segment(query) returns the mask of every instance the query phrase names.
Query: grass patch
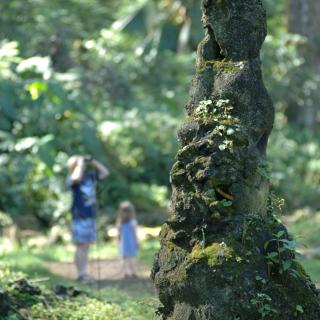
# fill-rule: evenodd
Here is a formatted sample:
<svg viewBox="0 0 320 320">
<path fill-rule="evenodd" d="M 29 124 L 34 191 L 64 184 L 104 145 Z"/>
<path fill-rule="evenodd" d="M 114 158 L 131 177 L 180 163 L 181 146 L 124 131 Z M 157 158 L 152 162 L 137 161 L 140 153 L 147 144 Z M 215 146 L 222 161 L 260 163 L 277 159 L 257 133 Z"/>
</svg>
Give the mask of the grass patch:
<svg viewBox="0 0 320 320">
<path fill-rule="evenodd" d="M 308 214 L 304 215 L 298 210 L 295 217 L 294 215 L 291 217 L 293 221 L 287 223 L 288 230 L 294 237 L 298 242 L 308 247 L 316 246 L 320 246 L 320 212 L 313 214 Z"/>
<path fill-rule="evenodd" d="M 310 276 L 313 281 L 318 285 L 320 285 L 320 259 L 310 258 L 308 259 L 299 259 L 306 271 Z"/>
<path fill-rule="evenodd" d="M 138 259 L 151 269 L 153 262 L 154 257 L 156 252 L 159 250 L 160 246 L 160 244 L 158 240 L 152 239 L 154 240 L 148 240 L 141 243 L 140 248 Z"/>
<path fill-rule="evenodd" d="M 135 299 L 124 291 L 116 288 L 105 288 L 99 292 L 86 286 L 79 286 L 84 293 L 76 298 L 66 297 L 57 297 L 45 282 L 35 283 L 31 280 L 31 284 L 39 286 L 41 290 L 41 294 L 28 294 L 24 292 L 20 292 L 13 288 L 10 283 L 25 276 L 23 273 L 16 273 L 2 263 L 0 266 L 0 290 L 10 296 L 14 304 L 10 304 L 12 308 L 7 315 L 0 314 L 0 318 L 4 320 L 16 320 L 21 319 L 16 313 L 27 315 L 26 319 L 35 320 L 64 320 L 68 319 L 73 320 L 97 320 L 101 319 L 110 320 L 135 319 L 133 320 L 157 319 L 154 313 L 155 307 L 158 303 L 157 299 L 151 296 L 137 299 Z M 63 281 L 55 277 L 54 282 L 65 285 L 74 285 L 75 283 Z M 20 298 L 28 302 L 22 306 L 16 303 L 15 301 L 21 302 Z M 29 257 L 29 261 L 33 260 Z"/>
<path fill-rule="evenodd" d="M 89 320 L 101 319 L 112 320 L 124 320 L 128 319 L 137 320 L 156 319 L 154 311 L 158 301 L 149 279 L 143 279 L 135 281 L 107 281 L 100 285 L 100 291 L 97 286 L 86 286 L 51 273 L 49 269 L 46 267 L 46 263 L 51 261 L 70 262 L 73 260 L 74 249 L 72 245 L 67 244 L 65 245 L 53 245 L 49 247 L 37 247 L 29 248 L 26 246 L 16 247 L 15 249 L 0 253 L 0 260 L 9 267 L 11 273 L 22 273 L 16 277 L 26 276 L 31 282 L 41 286 L 42 290 L 49 292 L 56 285 L 62 284 L 66 286 L 76 286 L 87 293 L 87 296 L 82 296 L 78 298 L 67 299 L 59 301 L 52 299 L 48 307 L 44 307 L 42 302 L 36 303 L 27 310 L 30 319 L 46 319 L 63 320 L 67 319 L 76 320 L 84 319 Z M 159 247 L 158 240 L 147 240 L 141 242 L 139 255 L 138 259 L 151 268 L 154 254 Z M 116 242 L 109 242 L 92 247 L 91 257 L 95 259 L 98 255 L 101 259 L 109 258 L 109 259 L 117 257 L 117 246 Z M 0 317 L 2 319 L 10 320 L 19 319 L 12 315 L 10 317 L 4 318 Z M 0 280 L 0 291 L 4 282 Z M 9 276 L 3 274 L 4 279 Z M 1 270 L 4 265 L 0 265 Z"/>
<path fill-rule="evenodd" d="M 319 252 L 318 257 L 320 256 L 320 212 L 312 213 L 308 211 L 304 210 L 298 210 L 293 214 L 284 218 L 287 227 L 289 232 L 298 243 L 298 252 L 300 246 L 302 253 L 309 250 L 313 250 L 319 248 Z M 306 255 L 306 257 L 303 256 L 299 258 L 299 260 L 313 281 L 320 285 L 320 259 L 316 257 Z"/>
</svg>

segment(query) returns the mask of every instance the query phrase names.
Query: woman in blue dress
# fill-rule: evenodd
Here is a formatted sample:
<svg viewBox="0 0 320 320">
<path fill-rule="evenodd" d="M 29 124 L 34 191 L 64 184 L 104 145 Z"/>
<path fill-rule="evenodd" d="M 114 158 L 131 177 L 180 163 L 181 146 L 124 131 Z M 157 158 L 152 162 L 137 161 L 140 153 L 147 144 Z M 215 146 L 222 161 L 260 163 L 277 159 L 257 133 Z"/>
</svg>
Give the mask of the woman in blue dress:
<svg viewBox="0 0 320 320">
<path fill-rule="evenodd" d="M 138 249 L 137 226 L 137 222 L 136 218 L 135 209 L 133 205 L 129 201 L 125 201 L 120 204 L 117 215 L 117 226 L 119 238 L 119 254 L 122 258 L 124 278 L 137 278 L 136 263 L 136 258 Z"/>
<path fill-rule="evenodd" d="M 72 214 L 72 239 L 76 246 L 75 257 L 75 263 L 78 274 L 78 281 L 86 283 L 94 282 L 94 278 L 88 274 L 88 261 L 89 249 L 92 243 L 97 240 L 96 219 L 96 182 L 107 177 L 109 173 L 108 169 L 102 164 L 90 156 L 84 156 L 76 155 L 69 158 L 68 163 L 69 174 L 67 178 L 67 182 L 72 192 L 72 206 L 71 210 Z M 89 166 L 95 171 L 87 170 Z"/>
</svg>

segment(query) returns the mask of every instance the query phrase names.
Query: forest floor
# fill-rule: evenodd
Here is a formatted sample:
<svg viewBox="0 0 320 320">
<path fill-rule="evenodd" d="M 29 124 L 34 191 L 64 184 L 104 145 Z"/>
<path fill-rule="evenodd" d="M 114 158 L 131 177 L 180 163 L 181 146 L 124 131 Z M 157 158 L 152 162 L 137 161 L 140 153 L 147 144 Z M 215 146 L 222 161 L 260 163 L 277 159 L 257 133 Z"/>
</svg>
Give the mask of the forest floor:
<svg viewBox="0 0 320 320">
<path fill-rule="evenodd" d="M 117 287 L 133 295 L 138 290 L 151 295 L 155 294 L 155 290 L 150 278 L 150 268 L 145 263 L 138 261 L 137 268 L 138 278 L 132 279 L 124 279 L 122 271 L 122 264 L 120 259 L 117 258 L 113 259 L 91 260 L 89 264 L 89 273 L 96 278 L 97 282 L 88 286 L 93 290 L 100 290 L 109 287 Z M 52 274 L 71 280 L 75 280 L 77 276 L 76 269 L 73 263 L 69 262 L 54 261 L 50 261 L 45 264 L 46 266 Z"/>
<path fill-rule="evenodd" d="M 90 312 L 89 320 L 93 319 L 120 320 L 147 320 L 156 319 L 155 310 L 159 302 L 150 278 L 150 272 L 155 252 L 159 249 L 159 240 L 154 237 L 148 240 L 141 241 L 138 259 L 138 279 L 127 280 L 123 278 L 121 262 L 117 255 L 117 246 L 115 241 L 104 242 L 97 246 L 93 246 L 91 250 L 89 272 L 99 280 L 96 284 L 90 286 L 76 283 L 76 272 L 73 262 L 74 246 L 69 242 L 51 245 L 41 244 L 40 238 L 27 240 L 13 248 L 6 249 L 5 244 L 0 242 L 0 285 L 1 283 L 1 271 L 4 280 L 7 274 L 2 272 L 3 266 L 7 266 L 14 274 L 25 276 L 33 283 L 38 284 L 44 290 L 52 290 L 58 285 L 79 288 L 88 295 L 84 304 L 82 296 L 77 300 L 67 300 L 52 306 L 47 311 L 44 319 L 43 312 L 43 306 L 39 304 L 28 310 L 31 315 L 29 319 L 41 320 L 46 319 L 82 319 Z M 301 213 L 284 219 L 286 226 L 297 242 L 297 248 L 301 255 L 299 259 L 314 282 L 320 287 L 320 213 L 307 216 Z M 91 306 L 96 306 L 92 309 L 88 310 Z M 48 316 L 50 310 L 52 317 Z"/>
<path fill-rule="evenodd" d="M 7 278 L 6 267 L 12 274 L 12 279 L 19 279 L 24 276 L 34 284 L 39 285 L 45 294 L 54 292 L 55 288 L 62 285 L 68 288 L 77 288 L 84 292 L 85 296 L 63 300 L 58 303 L 53 303 L 47 310 L 39 303 L 28 309 L 29 315 L 27 319 L 38 320 L 63 320 L 68 319 L 79 320 L 86 319 L 91 320 L 95 319 L 118 320 L 149 320 L 156 319 L 155 311 L 159 302 L 150 278 L 150 272 L 154 255 L 159 247 L 159 242 L 157 239 L 141 240 L 138 260 L 138 279 L 123 279 L 121 261 L 117 256 L 117 246 L 115 242 L 111 241 L 101 244 L 99 248 L 93 246 L 91 250 L 89 272 L 100 281 L 92 285 L 82 284 L 76 281 L 76 272 L 73 262 L 74 247 L 70 244 L 40 245 L 40 241 L 26 241 L 21 245 L 9 250 L 0 253 L 0 285 Z M 1 318 L 2 319 L 14 319 L 9 317 Z"/>
</svg>

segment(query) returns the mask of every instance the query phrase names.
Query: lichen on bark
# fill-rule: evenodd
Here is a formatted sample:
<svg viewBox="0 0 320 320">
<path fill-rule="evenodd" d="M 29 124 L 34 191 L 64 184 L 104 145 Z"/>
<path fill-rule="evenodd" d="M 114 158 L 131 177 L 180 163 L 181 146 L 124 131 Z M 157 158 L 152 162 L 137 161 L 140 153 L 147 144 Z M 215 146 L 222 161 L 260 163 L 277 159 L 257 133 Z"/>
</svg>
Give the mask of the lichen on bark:
<svg viewBox="0 0 320 320">
<path fill-rule="evenodd" d="M 186 107 L 187 117 L 178 134 L 181 145 L 171 172 L 172 194 L 171 215 L 161 230 L 161 248 L 155 259 L 152 275 L 162 304 L 158 311 L 164 320 L 234 320 L 275 319 L 280 317 L 284 320 L 299 319 L 320 319 L 319 297 L 316 288 L 295 258 L 294 249 L 290 247 L 291 240 L 284 226 L 275 219 L 272 212 L 272 206 L 268 205 L 269 187 L 268 177 L 261 168 L 265 162 L 268 138 L 273 126 L 274 111 L 273 106 L 262 80 L 259 53 L 266 34 L 266 15 L 260 0 L 202 0 L 202 6 L 205 37 L 198 47 L 196 64 L 197 71 L 190 88 L 190 97 Z"/>
</svg>

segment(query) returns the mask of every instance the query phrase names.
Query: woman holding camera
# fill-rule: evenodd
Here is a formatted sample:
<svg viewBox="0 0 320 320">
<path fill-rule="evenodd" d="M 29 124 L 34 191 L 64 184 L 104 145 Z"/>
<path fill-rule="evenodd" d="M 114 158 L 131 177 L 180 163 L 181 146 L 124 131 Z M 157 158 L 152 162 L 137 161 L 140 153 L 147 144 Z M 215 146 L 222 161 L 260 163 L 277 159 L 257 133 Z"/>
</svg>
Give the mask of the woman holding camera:
<svg viewBox="0 0 320 320">
<path fill-rule="evenodd" d="M 72 239 L 76 246 L 75 257 L 75 263 L 78 273 L 78 281 L 88 283 L 96 280 L 88 274 L 88 258 L 90 245 L 97 240 L 96 215 L 96 182 L 107 177 L 109 173 L 108 169 L 102 164 L 90 156 L 82 156 L 76 155 L 71 157 L 68 161 L 69 174 L 67 178 L 67 182 L 72 192 L 72 206 L 71 210 L 72 214 Z M 94 170 L 89 170 L 90 167 Z"/>
</svg>

